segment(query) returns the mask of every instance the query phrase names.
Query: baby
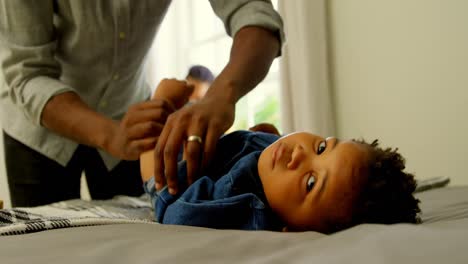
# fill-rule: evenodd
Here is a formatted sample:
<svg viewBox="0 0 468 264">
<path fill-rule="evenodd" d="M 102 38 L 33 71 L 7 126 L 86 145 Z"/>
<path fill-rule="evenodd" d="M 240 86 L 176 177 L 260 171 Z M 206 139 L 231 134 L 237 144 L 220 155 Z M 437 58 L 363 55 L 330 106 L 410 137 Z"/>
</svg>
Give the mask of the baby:
<svg viewBox="0 0 468 264">
<path fill-rule="evenodd" d="M 186 165 L 184 161 L 179 162 L 178 171 L 179 193 L 171 196 L 166 187 L 157 192 L 152 174 L 154 166 L 152 152 L 143 155 L 140 159 L 145 191 L 151 196 L 157 222 L 165 224 L 176 224 L 228 229 L 302 231 L 311 230 L 326 233 L 332 233 L 362 223 L 380 223 L 387 224 L 405 222 L 418 223 L 419 201 L 412 196 L 416 184 L 413 175 L 402 171 L 405 167 L 403 158 L 396 150 L 379 148 L 377 140 L 369 144 L 361 140 L 342 140 L 332 137 L 326 138 L 306 132 L 298 132 L 281 137 L 271 133 L 244 131 L 237 131 L 220 138 L 214 158 L 198 180 L 188 187 L 186 176 Z M 157 89 L 154 97 L 170 101 L 175 107 L 183 105 L 189 98 L 183 98 L 190 88 L 186 83 L 172 79 L 162 81 Z"/>
</svg>

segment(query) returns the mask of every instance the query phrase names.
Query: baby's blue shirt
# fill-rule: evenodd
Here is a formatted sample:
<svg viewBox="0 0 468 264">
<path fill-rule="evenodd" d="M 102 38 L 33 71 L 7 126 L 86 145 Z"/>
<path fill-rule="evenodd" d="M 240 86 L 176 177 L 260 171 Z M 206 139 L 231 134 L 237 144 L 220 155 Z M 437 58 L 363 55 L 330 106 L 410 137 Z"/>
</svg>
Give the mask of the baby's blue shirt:
<svg viewBox="0 0 468 264">
<path fill-rule="evenodd" d="M 151 196 L 156 220 L 161 223 L 166 224 L 188 225 L 224 229 L 267 230 L 277 230 L 281 229 L 281 224 L 268 205 L 257 170 L 257 165 L 260 154 L 266 147 L 278 139 L 276 135 L 259 132 L 237 131 L 224 136 L 219 140 L 216 152 L 211 164 L 202 177 L 197 180 L 190 186 L 186 188 L 186 161 L 179 162 L 178 170 L 179 190 L 177 195 L 171 195 L 166 188 L 159 192 L 155 190 L 153 178 L 144 184 L 145 191 Z"/>
</svg>

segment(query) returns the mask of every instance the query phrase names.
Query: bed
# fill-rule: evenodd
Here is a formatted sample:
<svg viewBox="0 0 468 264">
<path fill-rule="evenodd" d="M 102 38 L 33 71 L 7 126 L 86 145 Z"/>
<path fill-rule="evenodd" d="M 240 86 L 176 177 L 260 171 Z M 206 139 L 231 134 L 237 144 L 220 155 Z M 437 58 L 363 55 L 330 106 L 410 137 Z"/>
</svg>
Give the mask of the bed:
<svg viewBox="0 0 468 264">
<path fill-rule="evenodd" d="M 417 225 L 406 224 L 386 225 L 363 224 L 331 235 L 326 235 L 315 232 L 287 233 L 261 231 L 217 230 L 197 227 L 162 225 L 144 221 L 136 222 L 126 222 L 68 228 L 61 228 L 18 235 L 0 236 L 0 263 L 148 263 L 425 263 L 468 263 L 468 186 L 438 188 L 424 191 L 417 194 L 421 204 L 423 224 Z"/>
</svg>

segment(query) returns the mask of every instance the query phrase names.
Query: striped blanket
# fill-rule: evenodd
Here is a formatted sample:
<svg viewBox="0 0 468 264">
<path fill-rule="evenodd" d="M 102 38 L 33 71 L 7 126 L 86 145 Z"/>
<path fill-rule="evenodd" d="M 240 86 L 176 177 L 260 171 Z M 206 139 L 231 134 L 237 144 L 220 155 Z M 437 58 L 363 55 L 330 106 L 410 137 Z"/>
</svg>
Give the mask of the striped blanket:
<svg viewBox="0 0 468 264">
<path fill-rule="evenodd" d="M 117 196 L 109 200 L 100 200 L 86 201 L 78 199 L 65 201 L 37 207 L 17 208 L 0 210 L 0 235 L 11 235 L 31 233 L 45 230 L 72 227 L 112 224 L 133 223 L 142 223 L 157 224 L 154 220 L 149 196 L 145 194 L 140 197 Z M 418 181 L 416 192 L 420 192 L 432 189 L 446 186 L 451 180 L 447 177 L 437 177 Z"/>
<path fill-rule="evenodd" d="M 144 195 L 140 197 L 117 196 L 109 200 L 100 200 L 86 201 L 78 199 L 59 202 L 43 206 L 22 208 L 20 207 L 0 210 L 0 235 L 13 235 L 30 233 L 52 229 L 85 226 L 113 224 L 134 223 L 142 223 L 157 224 L 153 219 L 153 211 L 148 197 Z"/>
</svg>

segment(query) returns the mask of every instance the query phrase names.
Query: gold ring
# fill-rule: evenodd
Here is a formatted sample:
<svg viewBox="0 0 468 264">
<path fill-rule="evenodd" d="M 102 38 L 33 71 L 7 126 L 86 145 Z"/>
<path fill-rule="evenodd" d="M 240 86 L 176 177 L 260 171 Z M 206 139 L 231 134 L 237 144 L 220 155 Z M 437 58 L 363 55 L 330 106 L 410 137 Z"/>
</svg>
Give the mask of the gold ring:
<svg viewBox="0 0 468 264">
<path fill-rule="evenodd" d="M 196 135 L 192 135 L 187 138 L 187 142 L 194 141 L 198 142 L 198 143 L 202 144 L 203 140 L 202 142 L 202 138 Z"/>
</svg>

